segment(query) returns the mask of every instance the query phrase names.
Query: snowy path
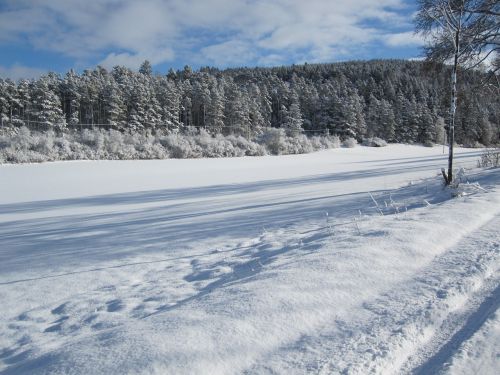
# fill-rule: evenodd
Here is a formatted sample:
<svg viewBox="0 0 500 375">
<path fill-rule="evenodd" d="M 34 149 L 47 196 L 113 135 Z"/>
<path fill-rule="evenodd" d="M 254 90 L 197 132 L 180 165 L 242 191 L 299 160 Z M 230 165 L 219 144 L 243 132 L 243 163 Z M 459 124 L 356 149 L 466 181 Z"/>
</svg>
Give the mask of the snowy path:
<svg viewBox="0 0 500 375">
<path fill-rule="evenodd" d="M 493 170 L 469 175 L 488 191 L 452 200 L 441 188 L 437 171 L 447 157 L 438 149 L 407 146 L 393 146 L 383 149 L 341 149 L 306 155 L 239 159 L 61 163 L 19 166 L 0 166 L 0 299 L 5 302 L 0 307 L 0 374 L 133 373 L 211 374 L 258 373 L 424 373 L 460 365 L 460 357 L 471 339 L 489 346 L 498 304 L 500 241 L 498 230 L 500 223 L 500 172 Z M 457 150 L 457 162 L 473 166 L 479 152 L 473 150 Z"/>
<path fill-rule="evenodd" d="M 393 373 L 435 374 L 440 372 L 462 342 L 471 337 L 498 308 L 500 301 L 498 270 L 500 266 L 500 241 L 498 233 L 500 226 L 499 215 L 468 235 L 435 259 L 415 276 L 371 301 L 364 302 L 362 309 L 346 321 L 336 322 L 337 328 L 331 332 L 322 331 L 321 336 L 301 338 L 300 344 L 275 354 L 275 358 L 265 361 L 267 368 L 271 362 L 277 368 L 286 368 L 287 373 L 302 373 L 312 369 L 319 373 L 329 374 L 334 373 L 378 373 L 382 374 Z M 292 366 L 275 363 L 282 361 L 287 363 L 290 357 L 296 358 Z"/>
</svg>

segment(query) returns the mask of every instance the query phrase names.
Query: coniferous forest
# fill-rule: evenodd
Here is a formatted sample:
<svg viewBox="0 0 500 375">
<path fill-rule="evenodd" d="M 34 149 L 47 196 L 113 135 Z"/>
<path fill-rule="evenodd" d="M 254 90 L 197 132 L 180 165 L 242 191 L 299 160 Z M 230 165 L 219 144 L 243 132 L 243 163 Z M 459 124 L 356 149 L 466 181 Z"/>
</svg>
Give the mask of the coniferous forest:
<svg viewBox="0 0 500 375">
<path fill-rule="evenodd" d="M 389 142 L 430 144 L 444 142 L 450 96 L 450 68 L 446 66 L 429 66 L 417 61 L 395 60 L 377 60 L 326 64 L 309 64 L 270 68 L 244 68 L 221 70 L 206 67 L 194 72 L 189 66 L 179 71 L 170 70 L 166 75 L 154 74 L 149 63 L 144 62 L 138 72 L 118 66 L 109 71 L 101 67 L 78 74 L 72 70 L 63 76 L 51 73 L 34 80 L 0 80 L 0 111 L 1 117 L 0 162 L 14 162 L 90 158 L 146 158 L 255 155 L 306 152 L 321 148 L 333 147 L 343 141 L 350 144 L 372 138 L 379 138 Z M 500 96 L 482 87 L 483 74 L 477 71 L 461 72 L 455 138 L 457 143 L 469 146 L 494 144 L 499 142 Z"/>
</svg>

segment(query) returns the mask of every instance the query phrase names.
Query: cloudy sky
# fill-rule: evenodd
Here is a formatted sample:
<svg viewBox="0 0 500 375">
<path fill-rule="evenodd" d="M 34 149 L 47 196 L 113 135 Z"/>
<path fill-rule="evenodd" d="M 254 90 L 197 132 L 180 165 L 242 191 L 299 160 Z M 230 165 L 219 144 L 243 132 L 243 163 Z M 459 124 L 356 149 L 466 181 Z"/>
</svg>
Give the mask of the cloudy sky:
<svg viewBox="0 0 500 375">
<path fill-rule="evenodd" d="M 157 72 L 165 72 L 171 67 L 177 70 L 187 64 L 195 68 L 202 66 L 230 67 L 241 66 L 272 66 L 286 64 L 343 61 L 351 59 L 392 58 L 413 58 L 419 55 L 420 40 L 413 33 L 412 15 L 415 11 L 416 0 L 12 0 L 0 0 L 0 76 L 13 78 L 35 76 L 47 71 L 64 72 L 71 68 L 79 70 L 100 65 L 109 68 L 115 65 L 124 65 L 135 69 L 147 58 Z"/>
</svg>

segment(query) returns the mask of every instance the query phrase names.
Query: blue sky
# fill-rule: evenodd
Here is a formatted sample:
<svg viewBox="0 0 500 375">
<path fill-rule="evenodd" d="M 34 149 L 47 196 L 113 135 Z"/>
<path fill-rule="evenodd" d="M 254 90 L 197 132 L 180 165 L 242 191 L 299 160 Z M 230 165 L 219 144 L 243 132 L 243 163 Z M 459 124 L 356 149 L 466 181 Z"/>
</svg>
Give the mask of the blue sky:
<svg viewBox="0 0 500 375">
<path fill-rule="evenodd" d="M 79 71 L 99 65 L 109 68 L 115 65 L 125 65 L 135 70 L 146 59 L 150 60 L 155 71 L 164 73 L 170 68 L 178 69 L 187 64 L 196 69 L 202 66 L 230 67 L 243 66 L 267 66 L 380 58 L 414 58 L 420 55 L 421 39 L 413 34 L 412 16 L 416 9 L 416 1 L 410 0 L 135 0 L 0 0 L 0 76 L 13 78 L 37 76 L 47 71 L 63 73 L 71 68 Z"/>
</svg>

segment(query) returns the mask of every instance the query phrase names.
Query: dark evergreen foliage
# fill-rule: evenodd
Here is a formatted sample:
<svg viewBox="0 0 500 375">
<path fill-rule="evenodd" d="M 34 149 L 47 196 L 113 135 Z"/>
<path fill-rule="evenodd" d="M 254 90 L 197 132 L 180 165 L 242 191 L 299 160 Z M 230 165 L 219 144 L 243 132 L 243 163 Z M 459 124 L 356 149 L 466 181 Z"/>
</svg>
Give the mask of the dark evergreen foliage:
<svg viewBox="0 0 500 375">
<path fill-rule="evenodd" d="M 148 61 L 143 64 L 139 73 L 120 66 L 108 71 L 101 67 L 78 74 L 71 70 L 63 77 L 51 73 L 33 81 L 24 80 L 17 82 L 0 79 L 0 113 L 2 125 L 61 131 L 70 128 L 102 127 L 130 133 L 145 130 L 174 132 L 185 131 L 192 127 L 202 128 L 210 134 L 239 135 L 249 138 L 257 136 L 270 127 L 283 129 L 288 135 L 309 134 L 332 134 L 344 139 L 351 137 L 358 139 L 378 137 L 391 142 L 425 143 L 442 142 L 449 103 L 449 67 L 442 65 L 429 69 L 423 62 L 398 60 L 380 60 L 325 64 L 311 64 L 266 68 L 245 68 L 221 70 L 214 68 L 203 68 L 195 72 L 188 66 L 177 72 L 170 70 L 167 75 L 153 75 Z M 475 88 L 484 76 L 478 71 L 462 72 L 456 128 L 456 142 L 469 145 L 497 143 L 499 139 L 500 105 L 499 97 Z"/>
</svg>

